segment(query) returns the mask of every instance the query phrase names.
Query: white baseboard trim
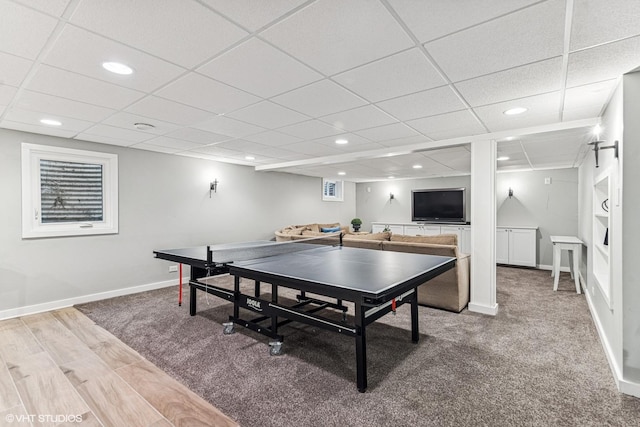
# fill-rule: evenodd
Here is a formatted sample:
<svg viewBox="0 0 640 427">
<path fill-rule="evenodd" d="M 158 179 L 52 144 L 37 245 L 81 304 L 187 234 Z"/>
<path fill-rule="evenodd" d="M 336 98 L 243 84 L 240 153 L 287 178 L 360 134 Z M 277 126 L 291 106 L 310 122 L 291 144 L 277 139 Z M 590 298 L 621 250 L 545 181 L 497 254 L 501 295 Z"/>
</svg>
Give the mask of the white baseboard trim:
<svg viewBox="0 0 640 427">
<path fill-rule="evenodd" d="M 585 294 L 589 309 L 597 331 L 613 376 L 617 387 L 620 392 L 640 398 L 640 383 L 635 383 L 624 379 L 620 368 L 616 362 L 613 352 L 605 336 L 601 322 L 593 306 L 590 293 L 585 290 Z"/>
<path fill-rule="evenodd" d="M 492 315 L 497 315 L 498 311 L 498 304 L 496 303 L 493 307 L 489 306 L 482 305 L 474 303 L 469 303 L 468 306 L 468 310 L 472 312 L 475 312 L 483 314 Z"/>
<path fill-rule="evenodd" d="M 152 283 L 143 285 L 109 291 L 60 300 L 20 307 L 8 309 L 0 311 L 0 320 L 2 320 L 44 312 L 63 308 L 85 303 L 126 295 L 168 287 L 178 285 L 179 279 L 171 279 L 173 280 Z M 183 277 L 183 284 L 188 284 L 189 279 Z"/>
</svg>

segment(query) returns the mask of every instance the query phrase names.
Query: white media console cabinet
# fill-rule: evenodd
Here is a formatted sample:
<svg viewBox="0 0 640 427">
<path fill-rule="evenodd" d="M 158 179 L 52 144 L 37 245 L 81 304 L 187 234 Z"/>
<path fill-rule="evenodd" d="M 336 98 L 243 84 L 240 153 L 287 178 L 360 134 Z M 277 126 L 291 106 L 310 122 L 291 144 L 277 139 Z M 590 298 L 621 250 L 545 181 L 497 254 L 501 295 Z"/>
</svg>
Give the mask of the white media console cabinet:
<svg viewBox="0 0 640 427">
<path fill-rule="evenodd" d="M 496 232 L 496 263 L 501 264 L 536 267 L 537 239 L 537 227 L 512 227 L 498 226 Z M 372 233 L 382 232 L 387 229 L 396 234 L 413 235 L 457 234 L 458 238 L 458 246 L 461 253 L 471 253 L 471 226 L 467 224 L 429 224 L 372 222 Z"/>
</svg>

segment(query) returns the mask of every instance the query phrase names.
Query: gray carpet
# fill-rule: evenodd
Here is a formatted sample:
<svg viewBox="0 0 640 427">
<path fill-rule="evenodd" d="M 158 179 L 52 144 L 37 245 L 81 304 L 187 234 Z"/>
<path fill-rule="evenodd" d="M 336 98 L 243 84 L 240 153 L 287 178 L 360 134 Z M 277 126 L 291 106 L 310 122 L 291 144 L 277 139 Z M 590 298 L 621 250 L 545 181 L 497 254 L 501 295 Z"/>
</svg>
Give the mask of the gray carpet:
<svg viewBox="0 0 640 427">
<path fill-rule="evenodd" d="M 399 308 L 397 316 L 387 315 L 367 329 L 369 389 L 362 395 L 355 387 L 355 352 L 352 338 L 293 323 L 280 330 L 285 335 L 284 356 L 273 357 L 268 354 L 267 338 L 239 327 L 234 335 L 223 336 L 221 324 L 231 312 L 231 304 L 199 292 L 198 315 L 190 318 L 187 304 L 177 307 L 177 286 L 78 306 L 86 315 L 244 426 L 500 426 L 504 425 L 525 426 L 640 426 L 640 400 L 618 393 L 583 294 L 578 296 L 568 274 L 562 274 L 558 293 L 553 291 L 549 271 L 498 267 L 498 292 L 499 314 L 494 317 L 464 311 L 460 314 L 420 307 L 420 343 L 411 344 L 409 305 Z M 230 283 L 229 277 L 215 280 Z"/>
</svg>

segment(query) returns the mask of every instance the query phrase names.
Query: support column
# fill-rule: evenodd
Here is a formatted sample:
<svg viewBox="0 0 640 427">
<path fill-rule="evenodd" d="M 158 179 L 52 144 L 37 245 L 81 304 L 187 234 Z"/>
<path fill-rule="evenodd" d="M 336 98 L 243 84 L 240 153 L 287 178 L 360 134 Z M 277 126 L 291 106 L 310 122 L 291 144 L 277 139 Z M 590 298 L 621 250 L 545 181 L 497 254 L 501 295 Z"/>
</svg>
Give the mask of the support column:
<svg viewBox="0 0 640 427">
<path fill-rule="evenodd" d="M 490 315 L 496 315 L 498 311 L 498 305 L 496 301 L 496 191 L 495 179 L 496 167 L 496 143 L 493 139 L 483 141 L 475 141 L 471 143 L 471 237 L 470 279 L 471 281 L 469 310 Z"/>
</svg>

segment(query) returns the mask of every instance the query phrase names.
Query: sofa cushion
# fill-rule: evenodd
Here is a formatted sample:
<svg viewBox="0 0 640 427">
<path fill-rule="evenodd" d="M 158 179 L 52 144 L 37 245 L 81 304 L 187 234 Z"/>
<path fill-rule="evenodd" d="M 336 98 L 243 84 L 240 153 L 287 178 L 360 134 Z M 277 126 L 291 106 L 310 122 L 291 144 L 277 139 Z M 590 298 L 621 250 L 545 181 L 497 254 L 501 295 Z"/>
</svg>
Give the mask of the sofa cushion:
<svg viewBox="0 0 640 427">
<path fill-rule="evenodd" d="M 419 243 L 403 242 L 392 241 L 388 242 L 383 242 L 382 250 L 402 252 L 406 252 L 422 254 L 443 256 L 454 257 L 458 257 L 457 245 L 443 245 L 424 243 Z"/>
<path fill-rule="evenodd" d="M 354 239 L 349 239 L 343 238 L 343 246 L 348 247 L 377 250 L 382 250 L 382 246 L 383 242 L 382 240 L 376 240 Z"/>
<path fill-rule="evenodd" d="M 391 237 L 391 241 L 400 242 L 426 243 L 430 244 L 449 245 L 457 245 L 457 235 L 453 234 L 443 234 L 427 236 L 413 236 L 407 235 L 393 234 Z"/>
<path fill-rule="evenodd" d="M 391 237 L 391 232 L 379 232 L 381 233 L 359 234 L 346 234 L 343 238 L 343 240 L 372 240 L 385 241 L 389 241 Z"/>
</svg>

